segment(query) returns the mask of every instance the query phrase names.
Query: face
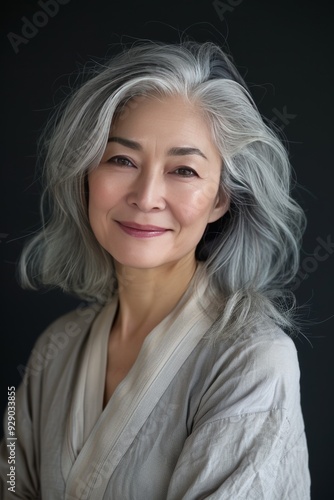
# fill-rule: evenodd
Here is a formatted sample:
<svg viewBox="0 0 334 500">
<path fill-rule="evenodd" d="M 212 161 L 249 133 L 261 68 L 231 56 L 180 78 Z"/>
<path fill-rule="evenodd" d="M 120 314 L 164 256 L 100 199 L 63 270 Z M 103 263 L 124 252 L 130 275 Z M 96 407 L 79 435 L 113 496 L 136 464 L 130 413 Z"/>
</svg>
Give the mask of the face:
<svg viewBox="0 0 334 500">
<path fill-rule="evenodd" d="M 220 218 L 228 209 L 228 200 L 218 194 L 222 160 L 210 134 L 209 127 L 200 109 L 178 97 L 157 98 L 151 97 L 134 100 L 112 125 L 108 144 L 100 163 L 88 176 L 89 194 L 89 220 L 95 236 L 104 249 L 121 265 L 144 269 L 153 268 L 188 259 L 195 259 L 195 250 L 208 224 Z"/>
</svg>

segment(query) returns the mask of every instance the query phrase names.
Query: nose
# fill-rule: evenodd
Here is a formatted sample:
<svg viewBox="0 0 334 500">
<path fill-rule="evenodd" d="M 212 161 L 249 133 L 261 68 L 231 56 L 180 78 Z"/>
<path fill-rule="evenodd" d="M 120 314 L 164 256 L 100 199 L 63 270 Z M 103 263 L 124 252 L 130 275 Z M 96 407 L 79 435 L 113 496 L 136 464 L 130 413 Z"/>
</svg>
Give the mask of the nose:
<svg viewBox="0 0 334 500">
<path fill-rule="evenodd" d="M 135 206 L 139 209 L 144 212 L 157 211 L 162 210 L 166 207 L 165 194 L 165 186 L 163 178 L 163 175 L 156 172 L 141 172 L 132 184 L 130 191 L 127 197 L 127 201 L 130 205 Z"/>
</svg>

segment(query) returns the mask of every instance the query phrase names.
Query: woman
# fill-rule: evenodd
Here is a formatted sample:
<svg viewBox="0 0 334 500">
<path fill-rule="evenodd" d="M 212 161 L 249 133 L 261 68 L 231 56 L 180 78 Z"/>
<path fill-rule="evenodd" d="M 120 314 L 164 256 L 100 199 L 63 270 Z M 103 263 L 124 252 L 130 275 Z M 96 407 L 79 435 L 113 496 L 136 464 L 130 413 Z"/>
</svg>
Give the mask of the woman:
<svg viewBox="0 0 334 500">
<path fill-rule="evenodd" d="M 298 250 L 305 222 L 301 208 L 290 198 L 290 166 L 284 146 L 263 121 L 242 79 L 228 57 L 215 44 L 190 42 L 172 45 L 147 42 L 126 50 L 97 71 L 71 98 L 48 139 L 45 167 L 44 228 L 26 247 L 21 260 L 21 275 L 24 286 L 54 285 L 92 302 L 56 320 L 38 340 L 17 395 L 16 494 L 19 499 L 136 499 L 140 500 L 219 499 L 309 499 L 308 458 L 299 392 L 299 370 L 295 347 L 285 331 L 293 326 L 287 289 L 298 269 Z M 4 479 L 8 468 L 5 441 L 2 446 L 2 472 Z M 4 498 L 11 498 L 5 479 L 2 486 Z"/>
</svg>

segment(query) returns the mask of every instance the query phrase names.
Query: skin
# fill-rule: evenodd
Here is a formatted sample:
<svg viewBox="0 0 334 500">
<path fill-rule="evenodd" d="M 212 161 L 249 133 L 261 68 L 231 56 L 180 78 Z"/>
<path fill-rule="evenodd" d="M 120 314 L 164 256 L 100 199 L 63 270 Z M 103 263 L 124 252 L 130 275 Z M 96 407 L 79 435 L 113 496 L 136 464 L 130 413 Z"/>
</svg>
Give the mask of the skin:
<svg viewBox="0 0 334 500">
<path fill-rule="evenodd" d="M 92 229 L 99 243 L 113 256 L 119 285 L 119 309 L 110 333 L 106 379 L 105 405 L 119 383 L 126 375 L 135 361 L 145 337 L 176 305 L 186 290 L 196 268 L 195 249 L 203 234 L 208 223 L 213 222 L 223 216 L 229 208 L 229 200 L 218 192 L 222 160 L 212 138 L 209 127 L 200 109 L 182 98 L 174 96 L 163 98 L 147 97 L 136 100 L 117 118 L 110 131 L 110 139 L 99 166 L 88 175 L 89 193 L 89 218 Z M 125 221 L 145 225 L 153 225 L 165 229 L 161 234 L 143 238 L 135 234 L 128 234 L 119 223 Z M 190 150 L 175 150 L 175 148 L 193 148 Z M 124 139 L 137 144 L 124 143 Z"/>
</svg>

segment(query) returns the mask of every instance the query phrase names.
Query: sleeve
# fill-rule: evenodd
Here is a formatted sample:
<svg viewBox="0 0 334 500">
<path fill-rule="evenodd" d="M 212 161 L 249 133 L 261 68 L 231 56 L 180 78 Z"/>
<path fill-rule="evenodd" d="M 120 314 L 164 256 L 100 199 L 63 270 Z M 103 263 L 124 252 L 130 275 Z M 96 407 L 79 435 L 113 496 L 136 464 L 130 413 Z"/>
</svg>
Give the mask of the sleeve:
<svg viewBox="0 0 334 500">
<path fill-rule="evenodd" d="M 26 367 L 22 370 L 23 379 L 16 393 L 15 410 L 15 463 L 8 464 L 10 451 L 7 445 L 10 437 L 8 430 L 7 417 L 7 409 L 4 418 L 4 437 L 0 445 L 0 498 L 4 500 L 22 499 L 27 500 L 38 500 L 42 497 L 41 486 L 42 452 L 48 451 L 51 437 L 45 435 L 45 425 L 52 413 L 51 406 L 56 390 L 63 391 L 62 386 L 59 382 L 60 376 L 70 387 L 71 383 L 71 374 L 75 373 L 79 353 L 89 331 L 92 322 L 101 308 L 99 304 L 87 306 L 80 303 L 77 308 L 56 319 L 38 338 L 35 344 Z M 11 471 L 15 484 L 14 491 L 9 489 L 11 484 L 7 482 Z M 63 372 L 65 365 L 71 369 Z M 16 469 L 10 469 L 11 464 Z M 67 404 L 66 397 L 63 404 Z"/>
<path fill-rule="evenodd" d="M 7 420 L 8 410 L 7 408 L 4 417 L 4 437 L 0 446 L 0 463 L 1 499 L 6 500 L 20 499 L 29 500 L 39 500 L 39 469 L 38 448 L 36 445 L 36 435 L 34 435 L 34 427 L 37 424 L 32 422 L 32 406 L 30 386 L 28 379 L 24 379 L 16 393 L 15 402 L 15 440 L 10 434 Z"/>
<path fill-rule="evenodd" d="M 302 415 L 300 406 L 299 383 L 299 367 L 293 342 L 288 337 L 282 341 L 271 343 L 259 341 L 249 346 L 245 345 L 227 356 L 219 373 L 211 383 L 203 397 L 195 419 L 192 431 L 186 440 L 169 484 L 167 500 L 200 500 L 204 499 L 221 500 L 308 500 L 310 496 L 310 481 L 308 467 L 308 456 Z"/>
</svg>

